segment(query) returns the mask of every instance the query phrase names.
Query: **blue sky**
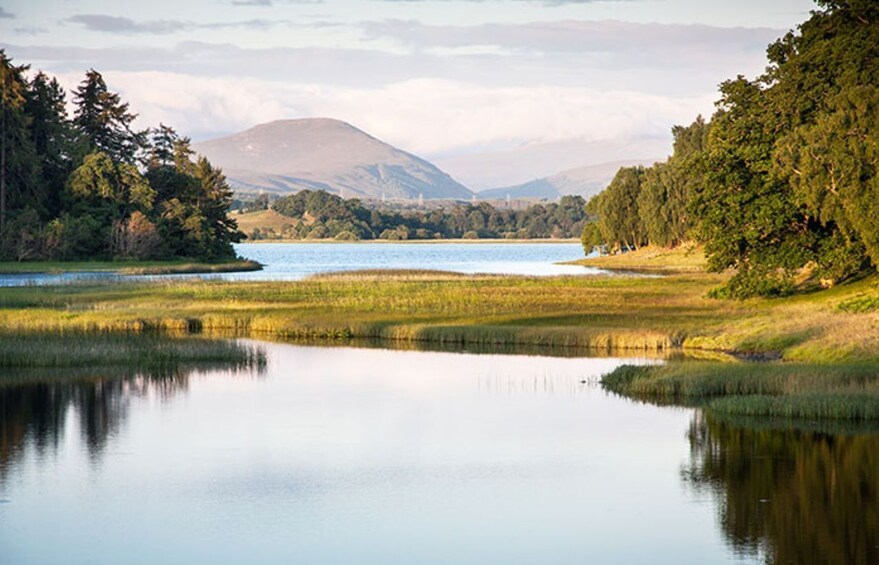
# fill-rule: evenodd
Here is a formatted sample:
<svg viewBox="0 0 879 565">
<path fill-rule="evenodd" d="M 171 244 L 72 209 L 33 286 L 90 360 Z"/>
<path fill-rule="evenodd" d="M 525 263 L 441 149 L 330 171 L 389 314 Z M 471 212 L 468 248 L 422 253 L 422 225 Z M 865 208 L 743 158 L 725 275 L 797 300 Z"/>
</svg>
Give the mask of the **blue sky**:
<svg viewBox="0 0 879 565">
<path fill-rule="evenodd" d="M 764 68 L 766 44 L 807 18 L 812 0 L 713 1 L 681 0 L 190 0 L 137 2 L 84 0 L 0 0 L 0 45 L 13 58 L 57 75 L 66 86 L 74 86 L 90 66 L 102 72 L 111 88 L 122 92 L 145 126 L 163 121 L 196 139 L 205 139 L 274 119 L 322 116 L 341 118 L 393 144 L 435 160 L 464 182 L 481 187 L 555 172 L 581 161 L 583 165 L 625 156 L 626 148 L 660 157 L 671 126 L 711 112 L 718 82 L 740 73 L 753 76 Z M 528 163 L 528 147 L 566 147 L 555 160 L 550 150 Z M 490 157 L 479 175 L 474 170 L 482 153 Z"/>
</svg>

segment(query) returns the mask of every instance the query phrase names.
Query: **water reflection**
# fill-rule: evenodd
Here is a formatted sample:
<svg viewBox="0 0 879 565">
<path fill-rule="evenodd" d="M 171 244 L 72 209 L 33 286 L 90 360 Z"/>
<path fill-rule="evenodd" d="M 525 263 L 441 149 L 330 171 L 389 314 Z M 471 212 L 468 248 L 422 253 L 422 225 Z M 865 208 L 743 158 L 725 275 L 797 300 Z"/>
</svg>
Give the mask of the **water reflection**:
<svg viewBox="0 0 879 565">
<path fill-rule="evenodd" d="M 829 433 L 763 426 L 748 428 L 697 413 L 688 432 L 693 457 L 683 473 L 684 481 L 698 492 L 709 492 L 716 498 L 720 528 L 736 552 L 747 555 L 762 555 L 771 563 L 879 564 L 879 433 Z"/>
<path fill-rule="evenodd" d="M 113 438 L 124 428 L 133 399 L 153 397 L 166 401 L 188 390 L 191 376 L 197 372 L 195 368 L 180 367 L 174 370 L 143 373 L 133 373 L 125 369 L 106 369 L 99 373 L 68 370 L 15 371 L 4 374 L 0 386 L 0 482 L 4 481 L 13 467 L 20 461 L 34 454 L 39 461 L 56 454 L 68 429 L 75 421 L 80 437 L 79 443 L 87 452 L 93 463 L 100 463 L 100 458 Z M 228 373 L 235 375 L 260 375 L 252 372 L 233 369 Z"/>
</svg>

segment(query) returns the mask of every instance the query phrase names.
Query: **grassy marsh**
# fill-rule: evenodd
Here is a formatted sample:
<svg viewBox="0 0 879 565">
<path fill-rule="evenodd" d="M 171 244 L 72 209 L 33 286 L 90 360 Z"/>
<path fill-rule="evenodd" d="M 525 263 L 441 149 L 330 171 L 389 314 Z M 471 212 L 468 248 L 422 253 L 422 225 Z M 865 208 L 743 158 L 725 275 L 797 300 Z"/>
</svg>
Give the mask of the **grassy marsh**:
<svg viewBox="0 0 879 565">
<path fill-rule="evenodd" d="M 190 337 L 177 338 L 152 334 L 106 333 L 45 333 L 11 334 L 2 333 L 0 337 L 0 368 L 4 373 L 12 369 L 65 369 L 86 368 L 90 369 L 120 367 L 149 372 L 173 371 L 183 366 L 201 366 L 240 368 L 258 368 L 265 365 L 265 354 L 261 349 L 229 340 L 212 340 Z"/>
<path fill-rule="evenodd" d="M 235 272 L 260 270 L 263 266 L 254 261 L 249 260 L 231 261 L 218 263 L 191 262 L 182 260 L 170 261 L 44 261 L 22 262 L 0 262 L 0 274 L 56 274 L 70 272 L 109 272 L 130 275 L 146 275 L 183 274 Z"/>
<path fill-rule="evenodd" d="M 164 281 L 149 283 L 94 283 L 49 287 L 0 288 L 0 327 L 19 332 L 70 330 L 91 331 L 137 331 L 154 330 L 286 338 L 385 339 L 471 345 L 529 345 L 609 351 L 619 349 L 650 351 L 733 351 L 755 354 L 775 352 L 785 360 L 804 362 L 879 362 L 879 312 L 870 309 L 851 311 L 841 306 L 855 300 L 879 300 L 879 278 L 873 277 L 822 292 L 769 300 L 724 301 L 707 298 L 708 291 L 724 281 L 724 274 L 684 273 L 657 278 L 629 277 L 562 277 L 474 276 L 419 271 L 413 272 L 368 272 L 327 275 L 294 282 Z"/>
<path fill-rule="evenodd" d="M 706 406 L 711 413 L 730 416 L 761 417 L 775 417 L 789 419 L 879 420 L 879 366 L 872 364 L 852 364 L 830 365 L 787 363 L 706 363 L 688 362 L 654 366 L 623 366 L 603 378 L 602 386 L 613 392 L 640 400 L 662 404 L 675 403 Z"/>
</svg>

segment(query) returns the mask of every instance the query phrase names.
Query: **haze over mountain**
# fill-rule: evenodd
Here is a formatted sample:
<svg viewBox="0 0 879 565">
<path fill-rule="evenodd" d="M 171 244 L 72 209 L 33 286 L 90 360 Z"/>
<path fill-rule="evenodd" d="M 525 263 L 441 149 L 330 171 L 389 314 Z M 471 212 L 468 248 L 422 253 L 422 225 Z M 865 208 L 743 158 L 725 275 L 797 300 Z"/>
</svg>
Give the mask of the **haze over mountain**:
<svg viewBox="0 0 879 565">
<path fill-rule="evenodd" d="M 610 182 L 620 167 L 626 167 L 638 165 L 648 165 L 661 160 L 660 158 L 648 159 L 624 160 L 580 167 L 563 171 L 554 175 L 537 179 L 521 184 L 484 190 L 477 192 L 477 197 L 481 199 L 528 198 L 539 198 L 554 199 L 560 196 L 569 195 L 579 195 L 587 199 L 603 190 Z"/>
<path fill-rule="evenodd" d="M 346 197 L 387 198 L 431 199 L 470 198 L 473 193 L 444 172 L 425 160 L 380 141 L 346 122 L 325 118 L 280 120 L 258 125 L 240 133 L 195 144 L 194 149 L 222 168 L 233 188 L 238 192 L 269 192 L 284 194 L 304 189 L 320 189 Z"/>
<path fill-rule="evenodd" d="M 610 162 L 631 161 L 647 164 L 663 159 L 672 152 L 672 136 L 667 134 L 634 138 L 620 137 L 596 141 L 585 138 L 578 138 L 561 141 L 524 144 L 514 148 L 497 151 L 473 151 L 456 155 L 430 156 L 431 161 L 476 192 L 499 187 L 510 187 L 556 175 L 563 171 L 590 166 L 599 166 Z"/>
</svg>

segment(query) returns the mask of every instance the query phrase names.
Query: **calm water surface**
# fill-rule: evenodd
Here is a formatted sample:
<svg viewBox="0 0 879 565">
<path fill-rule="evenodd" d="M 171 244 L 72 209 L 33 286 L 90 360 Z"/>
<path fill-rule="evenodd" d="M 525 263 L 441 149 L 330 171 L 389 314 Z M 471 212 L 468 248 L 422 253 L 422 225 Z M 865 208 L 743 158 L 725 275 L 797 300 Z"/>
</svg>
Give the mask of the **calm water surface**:
<svg viewBox="0 0 879 565">
<path fill-rule="evenodd" d="M 255 260 L 266 266 L 261 272 L 197 275 L 203 277 L 236 280 L 296 280 L 318 273 L 367 269 L 431 269 L 473 274 L 478 273 L 531 275 L 538 276 L 600 274 L 605 271 L 579 266 L 554 264 L 583 258 L 582 246 L 577 243 L 353 243 L 282 243 L 264 244 L 247 243 L 235 245 L 237 253 L 244 258 Z M 55 275 L 0 275 L 0 286 L 15 286 L 27 284 L 55 284 L 87 280 L 115 280 L 148 279 L 157 277 L 124 277 L 102 273 L 67 273 Z M 194 275 L 180 275 L 166 278 L 191 277 Z"/>
<path fill-rule="evenodd" d="M 52 380 L 38 376 L 0 385 L 0 555 L 2 563 L 717 563 L 761 561 L 770 555 L 784 562 L 872 563 L 879 554 L 879 504 L 876 494 L 879 436 L 748 430 L 707 420 L 691 409 L 653 407 L 609 395 L 597 385 L 598 376 L 618 366 L 623 360 L 422 352 L 264 344 L 270 359 L 265 372 L 194 372 L 170 378 Z"/>
</svg>

